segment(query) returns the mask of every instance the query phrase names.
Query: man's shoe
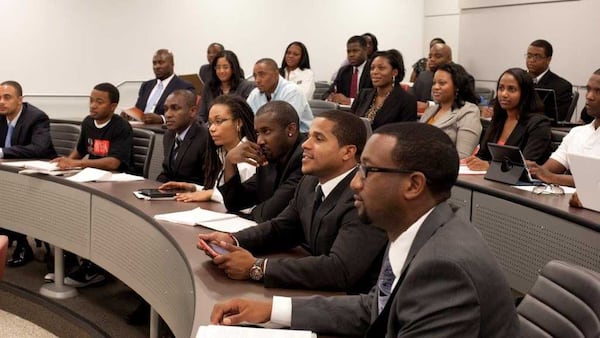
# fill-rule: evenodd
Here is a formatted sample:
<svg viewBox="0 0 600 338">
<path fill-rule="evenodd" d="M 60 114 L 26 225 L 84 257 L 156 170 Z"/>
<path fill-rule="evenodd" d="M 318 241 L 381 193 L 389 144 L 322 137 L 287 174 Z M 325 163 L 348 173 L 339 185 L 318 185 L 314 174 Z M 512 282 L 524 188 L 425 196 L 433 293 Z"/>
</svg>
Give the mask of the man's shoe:
<svg viewBox="0 0 600 338">
<path fill-rule="evenodd" d="M 78 287 L 85 287 L 104 282 L 107 278 L 101 273 L 101 269 L 97 266 L 89 261 L 85 260 L 80 267 L 68 275 L 64 280 L 64 284 L 69 286 Z"/>
<path fill-rule="evenodd" d="M 14 251 L 11 259 L 7 261 L 7 266 L 12 267 L 18 267 L 23 266 L 29 262 L 33 260 L 34 257 L 32 249 L 27 242 L 21 242 L 19 241 Z"/>
</svg>

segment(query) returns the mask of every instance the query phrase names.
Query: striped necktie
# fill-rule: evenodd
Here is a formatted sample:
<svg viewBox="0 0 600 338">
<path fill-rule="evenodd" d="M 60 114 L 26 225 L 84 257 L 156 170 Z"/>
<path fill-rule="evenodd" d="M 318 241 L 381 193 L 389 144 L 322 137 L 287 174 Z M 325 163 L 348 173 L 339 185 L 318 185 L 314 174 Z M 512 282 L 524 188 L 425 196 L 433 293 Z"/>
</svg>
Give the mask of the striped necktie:
<svg viewBox="0 0 600 338">
<path fill-rule="evenodd" d="M 390 296 L 392 290 L 392 286 L 395 278 L 391 265 L 389 258 L 389 247 L 384 257 L 381 268 L 379 277 L 377 282 L 378 292 L 378 313 L 382 312 Z"/>
</svg>

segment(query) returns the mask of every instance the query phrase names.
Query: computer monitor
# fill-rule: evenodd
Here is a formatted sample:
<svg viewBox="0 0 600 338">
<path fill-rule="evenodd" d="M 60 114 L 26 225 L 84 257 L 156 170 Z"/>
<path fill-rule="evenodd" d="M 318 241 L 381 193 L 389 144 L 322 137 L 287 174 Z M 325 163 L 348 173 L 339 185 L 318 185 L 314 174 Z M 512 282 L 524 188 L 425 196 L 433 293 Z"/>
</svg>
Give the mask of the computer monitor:
<svg viewBox="0 0 600 338">
<path fill-rule="evenodd" d="M 539 97 L 542 101 L 544 105 L 545 109 L 545 115 L 552 119 L 556 123 L 561 122 L 558 117 L 558 109 L 557 105 L 556 94 L 553 89 L 545 88 L 534 88 Z"/>
</svg>

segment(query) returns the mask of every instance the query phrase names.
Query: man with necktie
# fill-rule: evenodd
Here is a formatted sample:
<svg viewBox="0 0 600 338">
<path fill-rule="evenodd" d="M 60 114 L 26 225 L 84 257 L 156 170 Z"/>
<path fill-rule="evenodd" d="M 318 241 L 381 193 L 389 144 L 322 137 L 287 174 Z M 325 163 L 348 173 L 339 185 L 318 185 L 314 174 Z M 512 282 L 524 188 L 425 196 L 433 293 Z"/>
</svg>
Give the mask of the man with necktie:
<svg viewBox="0 0 600 338">
<path fill-rule="evenodd" d="M 44 112 L 32 105 L 23 101 L 21 84 L 14 81 L 6 81 L 0 84 L 0 159 L 10 159 L 14 158 L 23 159 L 27 158 L 42 159 L 50 159 L 56 157 L 49 130 L 49 118 Z M 0 228 L 0 233 L 7 233 L 11 239 L 18 242 L 11 258 L 7 264 L 12 267 L 22 266 L 33 259 L 33 252 L 27 240 L 25 235 L 6 230 Z"/>
<path fill-rule="evenodd" d="M 204 183 L 204 172 L 203 168 L 205 151 L 207 146 L 208 134 L 206 127 L 197 123 L 196 116 L 198 108 L 195 102 L 196 97 L 194 93 L 188 90 L 180 89 L 170 94 L 166 99 L 164 110 L 167 130 L 163 138 L 164 157 L 162 165 L 162 170 L 156 180 L 160 182 L 177 181 L 183 181 L 203 185 Z"/>
<path fill-rule="evenodd" d="M 518 337 L 518 319 L 509 287 L 500 267 L 477 229 L 471 225 L 461 211 L 447 202 L 458 174 L 459 157 L 453 144 L 447 135 L 439 129 L 427 124 L 407 122 L 386 125 L 376 130 L 366 144 L 358 170 L 351 183 L 360 219 L 386 231 L 389 241 L 379 281 L 367 295 L 324 297 L 318 296 L 290 298 L 277 296 L 270 302 L 236 299 L 215 305 L 211 317 L 212 324 L 232 325 L 242 322 L 272 322 L 296 329 L 308 329 L 321 334 L 374 337 Z"/>
<path fill-rule="evenodd" d="M 161 124 L 165 123 L 164 112 L 165 101 L 169 94 L 178 89 L 186 89 L 195 92 L 195 89 L 193 85 L 181 79 L 174 74 L 174 58 L 172 53 L 166 49 L 158 49 L 154 55 L 152 61 L 154 74 L 156 78 L 145 82 L 141 85 L 137 101 L 135 107 L 144 112 L 142 119 L 145 124 Z"/>
<path fill-rule="evenodd" d="M 302 177 L 288 206 L 277 217 L 245 230 L 231 234 L 216 232 L 198 235 L 201 241 L 210 242 L 223 247 L 231 253 L 214 256 L 213 260 L 231 279 L 246 280 L 250 279 L 263 283 L 266 287 L 335 290 L 351 293 L 366 292 L 372 287 L 376 280 L 387 240 L 384 232 L 359 220 L 349 184 L 357 169 L 357 163 L 366 139 L 366 128 L 360 118 L 350 113 L 333 110 L 324 112 L 317 116 L 311 126 L 307 139 L 302 145 Z M 305 246 L 309 255 L 299 258 L 258 258 L 254 256 L 270 252 L 279 252 L 292 249 L 300 245 Z"/>
</svg>

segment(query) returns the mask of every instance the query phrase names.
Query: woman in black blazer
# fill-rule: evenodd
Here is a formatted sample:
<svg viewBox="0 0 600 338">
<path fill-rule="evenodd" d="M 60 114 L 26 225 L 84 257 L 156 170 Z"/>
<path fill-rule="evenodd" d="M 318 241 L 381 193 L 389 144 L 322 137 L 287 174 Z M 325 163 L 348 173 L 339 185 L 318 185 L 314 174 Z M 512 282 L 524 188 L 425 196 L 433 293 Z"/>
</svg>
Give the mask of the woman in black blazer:
<svg viewBox="0 0 600 338">
<path fill-rule="evenodd" d="M 416 98 L 412 95 L 406 92 L 399 84 L 405 75 L 405 70 L 402 55 L 396 49 L 377 52 L 373 55 L 370 71 L 371 78 L 374 88 L 365 88 L 361 90 L 358 96 L 354 101 L 351 110 L 352 112 L 361 117 L 365 117 L 371 121 L 373 130 L 382 125 L 395 122 L 412 121 L 417 121 L 417 109 Z"/>
<path fill-rule="evenodd" d="M 518 146 L 526 159 L 542 164 L 546 161 L 551 152 L 551 122 L 544 114 L 544 106 L 534 89 L 532 78 L 525 70 L 518 68 L 510 68 L 502 74 L 497 85 L 497 97 L 494 106 L 494 115 L 481 143 L 479 152 L 474 156 L 467 158 L 466 163 L 471 170 L 488 170 L 489 162 L 492 158 L 488 148 L 488 143 L 496 143 L 504 145 Z"/>
</svg>

